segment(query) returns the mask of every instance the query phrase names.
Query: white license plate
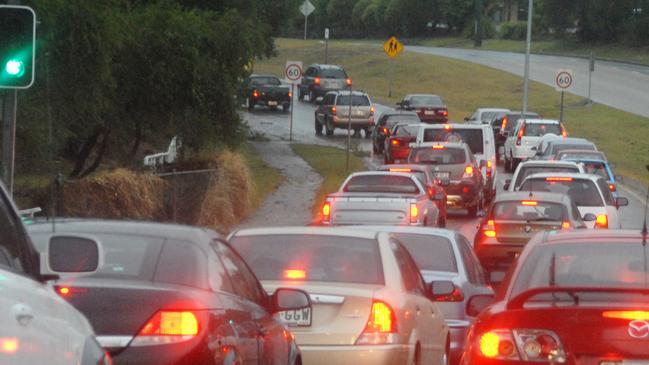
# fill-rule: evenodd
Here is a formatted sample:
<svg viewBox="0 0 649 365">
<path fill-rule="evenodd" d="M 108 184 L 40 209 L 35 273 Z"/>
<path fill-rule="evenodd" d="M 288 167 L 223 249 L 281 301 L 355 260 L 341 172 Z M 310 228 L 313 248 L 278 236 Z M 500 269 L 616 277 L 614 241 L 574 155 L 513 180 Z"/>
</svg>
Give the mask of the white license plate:
<svg viewBox="0 0 649 365">
<path fill-rule="evenodd" d="M 277 106 L 278 104 L 278 102 L 276 101 L 268 101 L 268 105 L 271 106 Z"/>
<path fill-rule="evenodd" d="M 353 111 L 352 114 L 354 116 L 363 116 L 364 114 L 364 112 L 362 111 Z"/>
<path fill-rule="evenodd" d="M 312 315 L 312 311 L 310 307 L 305 309 L 287 311 L 279 312 L 278 315 L 280 321 L 286 325 L 290 327 L 301 326 L 311 326 Z"/>
<path fill-rule="evenodd" d="M 450 173 L 448 172 L 434 172 L 434 177 L 437 178 L 448 178 L 450 177 Z"/>
<path fill-rule="evenodd" d="M 428 115 L 434 115 L 435 113 L 435 111 L 427 110 L 423 112 L 425 113 L 423 114 Z"/>
</svg>

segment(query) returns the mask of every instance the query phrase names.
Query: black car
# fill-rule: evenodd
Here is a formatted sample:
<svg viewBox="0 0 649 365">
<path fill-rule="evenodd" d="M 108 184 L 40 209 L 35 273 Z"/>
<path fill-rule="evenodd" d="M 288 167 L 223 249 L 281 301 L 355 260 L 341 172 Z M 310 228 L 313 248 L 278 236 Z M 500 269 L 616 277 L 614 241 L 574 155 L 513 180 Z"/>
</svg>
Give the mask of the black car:
<svg viewBox="0 0 649 365">
<path fill-rule="evenodd" d="M 314 102 L 316 98 L 324 96 L 327 92 L 343 90 L 351 87 L 352 81 L 342 67 L 336 65 L 314 64 L 308 67 L 304 73 L 300 84 L 298 88 L 299 92 L 299 100 L 303 100 L 305 96 L 308 96 L 310 102 Z"/>
<path fill-rule="evenodd" d="M 414 111 L 419 117 L 422 122 L 427 123 L 448 123 L 448 109 L 445 103 L 440 96 L 431 94 L 410 94 L 405 96 L 397 105 L 397 110 L 403 110 Z"/>
<path fill-rule="evenodd" d="M 266 106 L 274 110 L 279 106 L 282 106 L 284 112 L 288 111 L 290 107 L 292 95 L 288 86 L 282 84 L 281 80 L 277 77 L 272 75 L 251 75 L 246 83 L 247 86 L 243 94 L 244 99 L 249 110 L 252 111 L 256 105 Z"/>
<path fill-rule="evenodd" d="M 420 120 L 416 113 L 407 111 L 387 111 L 380 115 L 372 134 L 373 146 L 374 154 L 382 154 L 384 150 L 385 139 L 390 136 L 390 130 L 399 123 L 404 123 L 411 124 L 420 122 Z"/>
<path fill-rule="evenodd" d="M 513 133 L 516 128 L 518 119 L 539 119 L 542 117 L 538 114 L 533 112 L 528 112 L 524 114 L 520 111 L 513 111 L 505 113 L 499 113 L 491 119 L 490 124 L 493 130 L 495 139 L 497 160 L 501 159 L 499 151 L 500 147 L 504 147 L 505 142 L 509 134 Z"/>
<path fill-rule="evenodd" d="M 301 356 L 291 334 L 272 316 L 277 312 L 310 307 L 310 300 L 305 292 L 294 289 L 278 289 L 272 296 L 268 296 L 250 269 L 237 253 L 214 231 L 186 226 L 151 223 L 95 220 L 67 220 L 56 223 L 56 232 L 60 235 L 66 233 L 82 234 L 99 239 L 104 249 L 103 268 L 93 275 L 72 281 L 60 280 L 55 285 L 57 292 L 85 315 L 93 326 L 99 342 L 112 355 L 114 364 L 270 364 L 301 364 Z M 52 230 L 52 222 L 31 224 L 28 230 L 40 251 L 44 250 Z"/>
</svg>

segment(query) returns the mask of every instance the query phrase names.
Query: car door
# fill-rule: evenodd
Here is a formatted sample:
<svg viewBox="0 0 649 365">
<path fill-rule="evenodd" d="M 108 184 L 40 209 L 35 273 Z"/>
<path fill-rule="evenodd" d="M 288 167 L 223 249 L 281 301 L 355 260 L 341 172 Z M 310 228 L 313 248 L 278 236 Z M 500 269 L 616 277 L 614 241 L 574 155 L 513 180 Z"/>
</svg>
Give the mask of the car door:
<svg viewBox="0 0 649 365">
<path fill-rule="evenodd" d="M 285 327 L 278 323 L 267 309 L 269 299 L 259 282 L 240 256 L 225 243 L 216 240 L 215 244 L 226 269 L 234 285 L 234 289 L 242 299 L 243 308 L 250 314 L 250 322 L 243 326 L 250 335 L 254 335 L 257 349 L 257 361 L 248 363 L 267 364 L 288 364 L 288 348 L 287 341 L 289 337 Z"/>
</svg>

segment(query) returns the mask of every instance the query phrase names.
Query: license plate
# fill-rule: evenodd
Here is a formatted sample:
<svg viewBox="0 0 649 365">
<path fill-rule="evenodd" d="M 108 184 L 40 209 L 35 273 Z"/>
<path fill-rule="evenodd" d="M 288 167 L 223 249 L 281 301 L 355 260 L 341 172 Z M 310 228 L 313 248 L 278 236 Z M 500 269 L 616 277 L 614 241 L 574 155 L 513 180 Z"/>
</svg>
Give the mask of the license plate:
<svg viewBox="0 0 649 365">
<path fill-rule="evenodd" d="M 450 173 L 448 172 L 434 172 L 434 177 L 437 178 L 448 178 L 450 177 Z"/>
<path fill-rule="evenodd" d="M 277 106 L 278 104 L 278 102 L 276 101 L 268 101 L 268 105 L 271 106 Z"/>
<path fill-rule="evenodd" d="M 354 116 L 363 116 L 364 114 L 364 112 L 362 111 L 353 111 L 352 114 Z"/>
<path fill-rule="evenodd" d="M 323 87 L 328 88 L 334 88 L 336 87 L 336 83 L 331 81 L 323 81 Z"/>
<path fill-rule="evenodd" d="M 423 112 L 425 113 L 423 114 L 428 115 L 434 115 L 435 113 L 435 111 L 427 110 Z"/>
<path fill-rule="evenodd" d="M 280 321 L 286 325 L 290 327 L 301 326 L 311 326 L 312 314 L 311 307 L 303 309 L 279 312 L 278 315 Z"/>
</svg>

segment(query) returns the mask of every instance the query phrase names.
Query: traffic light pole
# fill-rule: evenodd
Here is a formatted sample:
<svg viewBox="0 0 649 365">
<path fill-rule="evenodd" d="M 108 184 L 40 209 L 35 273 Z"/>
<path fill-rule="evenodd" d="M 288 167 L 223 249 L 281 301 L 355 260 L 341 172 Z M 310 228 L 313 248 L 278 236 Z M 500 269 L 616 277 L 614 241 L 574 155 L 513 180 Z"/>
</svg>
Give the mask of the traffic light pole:
<svg viewBox="0 0 649 365">
<path fill-rule="evenodd" d="M 16 119 L 17 105 L 17 89 L 12 90 L 8 90 L 5 94 L 3 102 L 3 110 L 2 114 L 3 122 L 3 131 L 2 136 L 3 140 L 2 147 L 2 176 L 6 187 L 11 197 L 13 193 L 15 150 Z"/>
</svg>

